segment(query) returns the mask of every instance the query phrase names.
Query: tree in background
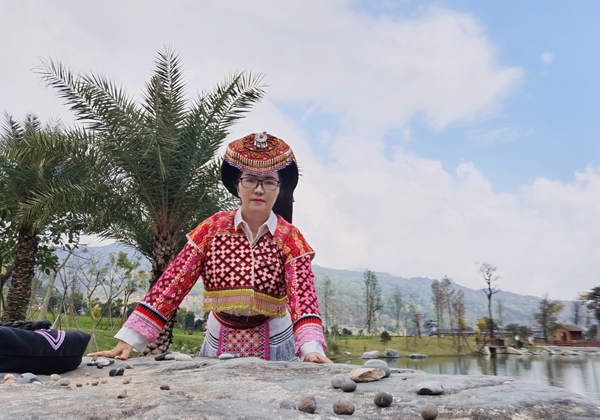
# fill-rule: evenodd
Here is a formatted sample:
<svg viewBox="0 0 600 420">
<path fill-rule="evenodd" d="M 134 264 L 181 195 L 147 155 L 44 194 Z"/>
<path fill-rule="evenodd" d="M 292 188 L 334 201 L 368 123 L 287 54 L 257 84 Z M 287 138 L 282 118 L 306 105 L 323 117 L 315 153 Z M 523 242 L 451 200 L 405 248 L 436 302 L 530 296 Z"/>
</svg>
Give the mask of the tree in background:
<svg viewBox="0 0 600 420">
<path fill-rule="evenodd" d="M 391 341 L 391 337 L 387 330 L 384 330 L 380 335 L 380 339 L 381 343 L 385 346 Z"/>
<path fill-rule="evenodd" d="M 323 286 L 321 292 L 319 296 L 319 304 L 324 309 L 320 312 L 324 315 L 325 325 L 325 333 L 328 334 L 329 332 L 329 323 L 330 315 L 334 301 L 334 297 L 335 289 L 332 284 L 331 279 L 326 275 L 323 280 Z"/>
<path fill-rule="evenodd" d="M 365 297 L 366 321 L 366 327 L 368 335 L 371 336 L 377 333 L 377 312 L 383 308 L 383 302 L 381 296 L 381 288 L 375 273 L 367 269 L 364 273 L 364 287 Z"/>
<path fill-rule="evenodd" d="M 600 335 L 600 286 L 594 288 L 589 292 L 581 294 L 581 300 L 584 305 L 591 311 L 598 322 L 596 330 L 596 340 Z"/>
<path fill-rule="evenodd" d="M 585 303 L 580 300 L 580 296 L 577 299 L 571 302 L 572 318 L 573 324 L 577 326 L 579 326 L 581 322 L 582 314 L 582 307 Z"/>
<path fill-rule="evenodd" d="M 396 286 L 390 298 L 395 320 L 395 327 L 396 335 L 399 335 L 401 317 L 405 307 L 405 303 L 400 289 Z"/>
<path fill-rule="evenodd" d="M 69 198 L 80 192 L 78 183 L 82 178 L 81 168 L 75 165 L 69 153 L 71 149 L 59 124 L 43 126 L 35 115 L 29 113 L 22 124 L 7 114 L 3 132 L 0 138 L 0 195 L 2 199 L 0 228 L 3 232 L 1 241 L 2 287 L 10 276 L 11 281 L 6 302 L 2 307 L 2 322 L 25 321 L 31 297 L 31 287 L 36 267 L 46 272 L 58 266 L 58 259 L 52 249 L 64 242 L 72 243 L 74 233 L 79 231 L 82 226 L 72 218 L 67 205 Z M 33 202 L 42 199 L 45 203 L 43 208 L 32 206 Z"/>
<path fill-rule="evenodd" d="M 462 351 L 465 346 L 470 349 L 469 344 L 464 332 L 467 328 L 466 317 L 465 319 L 466 311 L 464 300 L 464 292 L 459 290 L 453 296 L 451 305 L 452 309 L 452 314 L 455 319 L 457 323 L 458 329 L 457 336 L 454 345 L 458 353 L 462 352 Z"/>
<path fill-rule="evenodd" d="M 234 201 L 220 183 L 220 161 L 215 155 L 228 133 L 228 128 L 264 96 L 261 78 L 245 72 L 235 73 L 211 92 L 203 93 L 194 102 L 187 99 L 181 63 L 175 52 L 168 48 L 158 54 L 152 76 L 146 84 L 141 104 L 129 98 L 117 84 L 97 74 L 74 75 L 60 62 L 44 61 L 38 70 L 44 82 L 56 90 L 84 127 L 70 132 L 80 148 L 74 155 L 81 167 L 88 171 L 89 183 L 79 208 L 86 213 L 92 231 L 104 238 L 111 238 L 134 247 L 152 262 L 151 288 L 185 244 L 185 235 L 201 221 L 218 211 L 235 207 Z M 158 342 L 170 344 L 173 320 L 167 324 Z M 36 208 L 44 208 L 45 202 L 41 199 L 34 202 Z"/>
<path fill-rule="evenodd" d="M 504 319 L 505 311 L 504 306 L 502 300 L 498 299 L 496 303 L 496 309 L 497 315 L 496 320 L 497 320 L 496 324 L 500 329 L 504 324 Z"/>
<path fill-rule="evenodd" d="M 539 311 L 532 315 L 542 331 L 544 340 L 548 340 L 548 338 L 557 327 L 557 317 L 564 307 L 561 301 L 548 299 L 548 294 L 545 294 L 538 305 Z"/>
<path fill-rule="evenodd" d="M 498 268 L 486 262 L 484 263 L 476 263 L 478 273 L 482 276 L 487 286 L 486 288 L 482 289 L 486 295 L 488 302 L 488 307 L 489 321 L 488 323 L 489 337 L 492 338 L 494 337 L 494 323 L 492 313 L 492 296 L 501 290 L 492 287 L 492 284 L 500 278 L 494 274 Z"/>
<path fill-rule="evenodd" d="M 448 316 L 450 327 L 451 334 L 453 338 L 453 344 L 455 340 L 454 325 L 451 304 L 453 296 L 455 292 L 452 279 L 444 275 L 440 284 L 443 302 L 447 309 Z"/>
<path fill-rule="evenodd" d="M 436 316 L 436 320 L 438 327 L 438 331 L 444 331 L 443 330 L 443 314 L 446 300 L 444 290 L 439 280 L 434 280 L 431 285 L 432 296 L 432 301 L 434 305 L 434 309 Z M 441 339 L 440 335 L 442 335 L 438 332 L 438 345 Z"/>
</svg>

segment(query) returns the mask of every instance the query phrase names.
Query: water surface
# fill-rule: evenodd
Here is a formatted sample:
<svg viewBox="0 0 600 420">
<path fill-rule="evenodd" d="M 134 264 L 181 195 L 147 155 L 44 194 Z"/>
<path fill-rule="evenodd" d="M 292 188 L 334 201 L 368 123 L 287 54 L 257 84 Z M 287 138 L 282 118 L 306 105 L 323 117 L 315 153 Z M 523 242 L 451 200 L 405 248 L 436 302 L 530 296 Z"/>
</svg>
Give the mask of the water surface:
<svg viewBox="0 0 600 420">
<path fill-rule="evenodd" d="M 574 392 L 596 401 L 600 402 L 600 356 L 569 356 L 531 355 L 520 356 L 499 354 L 494 356 L 435 357 L 419 360 L 413 360 L 403 357 L 396 359 L 384 359 L 390 367 L 417 369 L 433 374 L 462 375 L 482 375 L 505 376 L 513 377 L 523 381 L 558 387 Z M 343 359 L 338 357 L 335 362 L 363 365 L 365 361 L 358 358 Z"/>
</svg>

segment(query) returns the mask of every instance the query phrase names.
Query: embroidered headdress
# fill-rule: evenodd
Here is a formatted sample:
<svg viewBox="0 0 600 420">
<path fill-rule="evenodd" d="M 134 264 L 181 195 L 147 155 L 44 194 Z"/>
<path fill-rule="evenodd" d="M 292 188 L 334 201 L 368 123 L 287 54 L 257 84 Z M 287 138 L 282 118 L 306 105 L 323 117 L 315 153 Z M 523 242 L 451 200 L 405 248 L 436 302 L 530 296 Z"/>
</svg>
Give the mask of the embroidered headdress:
<svg viewBox="0 0 600 420">
<path fill-rule="evenodd" d="M 282 140 L 265 132 L 248 135 L 230 143 L 227 147 L 221 168 L 221 175 L 223 184 L 233 195 L 237 197 L 238 180 L 242 171 L 261 177 L 278 171 L 281 188 L 276 202 L 272 210 L 291 223 L 292 219 L 293 193 L 298 181 L 298 168 L 295 156 L 289 145 Z"/>
</svg>

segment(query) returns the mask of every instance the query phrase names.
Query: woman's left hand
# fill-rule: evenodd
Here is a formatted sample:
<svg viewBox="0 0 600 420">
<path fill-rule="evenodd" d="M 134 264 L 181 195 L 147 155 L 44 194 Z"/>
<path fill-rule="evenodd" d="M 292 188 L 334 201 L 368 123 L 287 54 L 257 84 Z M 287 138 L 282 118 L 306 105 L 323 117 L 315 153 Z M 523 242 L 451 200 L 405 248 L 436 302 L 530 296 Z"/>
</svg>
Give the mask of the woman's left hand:
<svg viewBox="0 0 600 420">
<path fill-rule="evenodd" d="M 333 363 L 330 359 L 323 355 L 317 352 L 310 352 L 308 353 L 307 353 L 304 359 L 305 362 L 322 363 Z"/>
</svg>

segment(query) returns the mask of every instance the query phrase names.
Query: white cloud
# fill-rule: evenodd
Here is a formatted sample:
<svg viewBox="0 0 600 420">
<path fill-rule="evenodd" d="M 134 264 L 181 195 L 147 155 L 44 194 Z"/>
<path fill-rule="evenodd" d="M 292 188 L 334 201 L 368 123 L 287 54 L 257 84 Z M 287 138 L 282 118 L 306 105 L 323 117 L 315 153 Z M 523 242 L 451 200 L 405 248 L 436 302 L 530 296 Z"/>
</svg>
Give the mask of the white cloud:
<svg viewBox="0 0 600 420">
<path fill-rule="evenodd" d="M 9 110 L 18 118 L 33 109 L 43 118 L 68 115 L 52 92 L 44 88 L 29 70 L 39 63 L 38 56 L 57 58 L 79 71 L 95 70 L 122 83 L 132 95 L 138 93 L 149 76 L 153 55 L 164 45 L 173 45 L 182 56 L 191 93 L 210 88 L 232 70 L 247 69 L 265 74 L 265 82 L 270 85 L 267 98 L 234 131 L 231 138 L 264 129 L 287 140 L 294 148 L 304 172 L 296 197 L 295 220 L 317 252 L 316 263 L 329 267 L 385 271 L 404 276 L 453 277 L 457 282 L 475 288 L 483 287 L 472 262 L 487 261 L 498 266 L 502 290 L 567 298 L 597 283 L 600 226 L 596 216 L 600 208 L 600 170 L 591 167 L 569 184 L 540 178 L 517 194 L 497 194 L 483 173 L 467 162 L 449 174 L 438 161 L 423 158 L 397 146 L 386 157 L 383 138 L 391 129 L 410 134 L 410 121 L 419 116 L 434 129 L 493 115 L 502 109 L 503 102 L 519 87 L 524 73 L 521 68 L 502 65 L 481 24 L 471 15 L 433 7 L 401 20 L 356 13 L 348 1 L 271 2 L 261 1 L 147 2 L 7 2 L 0 17 L 0 37 L 17 41 L 3 45 L 12 65 L 0 67 L 0 110 Z M 339 126 L 304 127 L 283 112 L 276 104 L 301 104 L 314 114 L 332 114 Z M 470 132 L 481 141 L 494 142 L 519 135 L 508 126 L 486 132 Z M 318 132 L 329 156 L 315 156 L 315 140 L 307 133 Z"/>
<path fill-rule="evenodd" d="M 545 64 L 550 64 L 554 59 L 554 54 L 548 51 L 544 51 L 540 56 L 540 60 Z"/>
</svg>

